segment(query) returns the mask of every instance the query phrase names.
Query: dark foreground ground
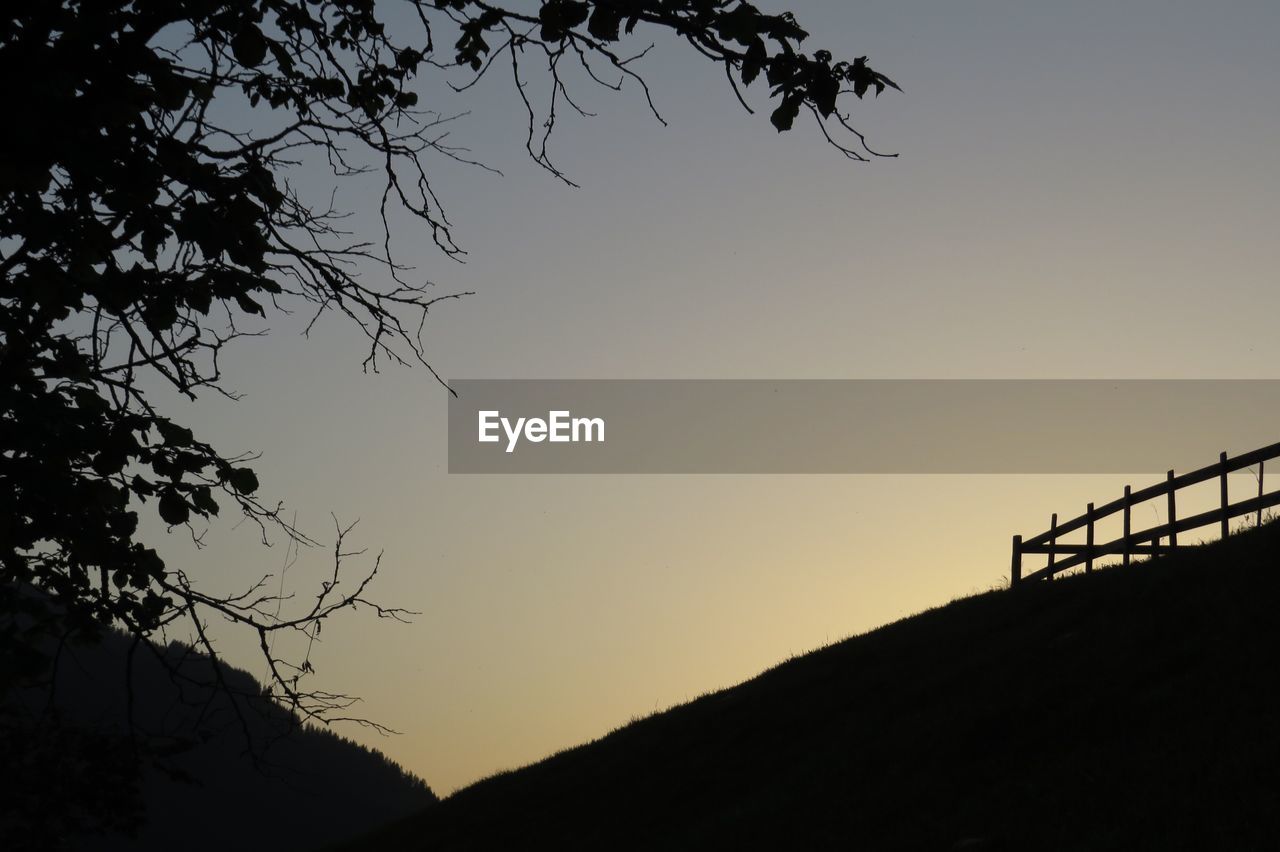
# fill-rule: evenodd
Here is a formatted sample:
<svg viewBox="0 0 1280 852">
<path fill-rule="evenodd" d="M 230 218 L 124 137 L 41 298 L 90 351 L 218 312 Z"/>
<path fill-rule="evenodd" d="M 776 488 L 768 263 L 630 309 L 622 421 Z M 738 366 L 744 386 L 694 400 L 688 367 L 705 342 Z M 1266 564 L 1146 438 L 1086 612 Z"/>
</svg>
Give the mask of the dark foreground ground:
<svg viewBox="0 0 1280 852">
<path fill-rule="evenodd" d="M 7 852 L 213 852 L 312 849 L 324 843 L 356 836 L 437 801 L 429 787 L 382 754 L 321 728 L 297 726 L 297 719 L 277 704 L 244 699 L 263 690 L 250 673 L 229 667 L 222 674 L 238 697 L 210 688 L 215 676 L 207 658 L 176 642 L 162 650 L 166 665 L 146 652 L 135 653 L 129 669 L 131 642 L 124 634 L 109 630 L 98 644 L 67 643 L 57 666 L 56 687 L 0 688 L 0 850 Z"/>
<path fill-rule="evenodd" d="M 746 683 L 637 722 L 594 742 L 475 785 L 345 850 L 661 849 L 1072 850 L 1275 850 L 1280 842 L 1280 523 L 1214 545 L 1147 563 L 959 601 L 785 663 Z"/>
</svg>

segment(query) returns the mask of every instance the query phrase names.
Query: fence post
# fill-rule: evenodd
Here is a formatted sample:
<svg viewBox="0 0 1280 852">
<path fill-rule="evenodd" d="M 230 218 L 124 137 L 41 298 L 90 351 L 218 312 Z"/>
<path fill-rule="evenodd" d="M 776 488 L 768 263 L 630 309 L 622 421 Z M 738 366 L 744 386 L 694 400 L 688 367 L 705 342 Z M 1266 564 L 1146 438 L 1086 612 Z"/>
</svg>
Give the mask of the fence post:
<svg viewBox="0 0 1280 852">
<path fill-rule="evenodd" d="M 1175 474 L 1173 470 L 1167 471 L 1167 485 L 1168 489 L 1167 502 L 1167 512 L 1170 528 L 1170 547 L 1174 549 L 1177 545 L 1177 535 L 1176 524 L 1177 520 L 1176 503 L 1176 491 L 1174 485 Z"/>
<path fill-rule="evenodd" d="M 1264 490 L 1263 479 L 1265 467 L 1265 461 L 1259 461 L 1258 486 L 1258 498 L 1260 503 L 1264 495 Z M 1260 527 L 1262 522 L 1262 508 L 1260 504 L 1256 516 L 1256 525 Z"/>
<path fill-rule="evenodd" d="M 1125 567 L 1129 566 L 1131 557 L 1129 549 L 1131 545 L 1130 541 L 1131 531 L 1131 486 L 1126 485 L 1124 489 L 1123 506 L 1123 557 L 1122 562 Z"/>
<path fill-rule="evenodd" d="M 1087 506 L 1086 549 L 1086 562 L 1085 573 L 1091 573 L 1093 569 L 1093 564 L 1094 556 L 1093 552 L 1094 538 L 1094 504 L 1090 502 Z"/>
<path fill-rule="evenodd" d="M 1047 575 L 1051 580 L 1054 573 L 1052 569 L 1056 560 L 1054 549 L 1056 546 L 1056 533 L 1058 514 L 1053 512 L 1051 519 L 1049 545 L 1049 552 L 1047 556 Z"/>
<path fill-rule="evenodd" d="M 1017 586 L 1021 580 L 1022 535 L 1014 535 L 1012 539 L 1012 554 L 1011 577 L 1010 588 Z"/>
<path fill-rule="evenodd" d="M 1229 534 L 1229 519 L 1228 515 L 1229 501 L 1227 473 L 1227 454 L 1225 451 L 1220 454 L 1220 463 L 1221 467 L 1220 476 L 1220 483 L 1221 505 L 1222 516 L 1220 521 L 1221 531 L 1221 537 L 1225 539 Z"/>
</svg>

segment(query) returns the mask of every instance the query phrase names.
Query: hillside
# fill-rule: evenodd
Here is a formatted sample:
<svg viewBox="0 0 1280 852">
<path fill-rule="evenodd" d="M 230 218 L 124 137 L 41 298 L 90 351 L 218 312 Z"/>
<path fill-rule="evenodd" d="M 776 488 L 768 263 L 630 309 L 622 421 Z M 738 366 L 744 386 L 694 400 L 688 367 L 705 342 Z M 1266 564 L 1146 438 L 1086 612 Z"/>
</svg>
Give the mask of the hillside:
<svg viewBox="0 0 1280 852">
<path fill-rule="evenodd" d="M 328 730 L 298 726 L 284 708 L 259 700 L 241 706 L 256 760 L 247 755 L 245 732 L 226 695 L 198 685 L 212 682 L 209 659 L 176 642 L 163 649 L 164 657 L 190 681 L 180 688 L 156 658 L 141 651 L 134 657 L 132 710 L 144 759 L 139 772 L 124 724 L 129 710 L 125 675 L 129 638 L 112 629 L 101 643 L 68 645 L 58 668 L 55 713 L 45 711 L 48 690 L 19 690 L 0 709 L 5 747 L 7 770 L 0 781 L 0 834 L 19 848 L 46 848 L 58 837 L 72 850 L 153 850 L 304 849 L 346 838 L 416 811 L 437 800 L 426 784 L 384 756 Z M 80 802 L 109 802 L 111 817 L 127 825 L 135 814 L 143 819 L 134 836 L 112 831 L 66 838 Z M 262 688 L 249 673 L 229 667 L 223 674 L 239 695 L 259 695 Z"/>
<path fill-rule="evenodd" d="M 1280 525 L 1272 524 L 1219 543 L 1147 563 L 964 599 L 784 663 L 750 681 L 643 720 L 527 768 L 481 781 L 345 850 L 652 849 L 770 848 L 777 849 L 1231 850 L 1274 849 L 1280 824 L 1280 618 Z"/>
</svg>

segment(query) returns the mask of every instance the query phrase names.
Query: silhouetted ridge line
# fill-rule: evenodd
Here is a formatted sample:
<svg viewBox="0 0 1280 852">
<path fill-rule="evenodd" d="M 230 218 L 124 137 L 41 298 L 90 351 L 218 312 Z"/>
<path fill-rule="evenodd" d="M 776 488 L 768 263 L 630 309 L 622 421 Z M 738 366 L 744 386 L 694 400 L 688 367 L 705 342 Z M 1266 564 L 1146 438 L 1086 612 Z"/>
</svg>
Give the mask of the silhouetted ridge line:
<svg viewBox="0 0 1280 852">
<path fill-rule="evenodd" d="M 216 684 L 209 658 L 176 641 L 159 648 L 159 657 L 139 651 L 133 658 L 131 678 L 133 697 L 129 699 L 125 673 L 132 638 L 110 629 L 97 644 L 70 644 L 63 649 L 50 707 L 48 687 L 18 690 L 0 704 L 0 739 L 17 740 L 17 755 L 44 755 L 39 761 L 68 767 L 63 774 L 42 772 L 40 783 L 25 790 L 16 783 L 5 804 L 27 801 L 27 818 L 54 819 L 77 808 L 77 799 L 58 794 L 72 769 L 100 752 L 103 758 L 80 771 L 90 773 L 95 786 L 113 785 L 126 829 L 136 809 L 142 820 L 135 838 L 118 832 L 83 836 L 67 848 L 89 850 L 149 850 L 308 849 L 354 835 L 416 811 L 437 801 L 427 784 L 381 753 L 326 728 L 300 725 L 297 716 L 265 696 L 262 685 L 247 672 L 223 664 L 222 685 Z M 41 837 L 41 827 L 10 821 L 6 836 Z M 137 764 L 132 744 L 136 740 L 143 759 Z M 0 813 L 0 826 L 15 817 Z M 76 738 L 66 748 L 59 746 L 68 737 Z"/>
<path fill-rule="evenodd" d="M 1265 524 L 1222 541 L 1154 558 L 1141 570 L 1101 570 L 965 598 L 784 663 L 747 682 L 628 725 L 595 741 L 465 788 L 426 810 L 339 850 L 655 850 L 783 849 L 928 850 L 1259 850 L 1273 848 L 1280 831 L 1280 705 L 1274 601 L 1280 597 L 1280 524 Z"/>
</svg>

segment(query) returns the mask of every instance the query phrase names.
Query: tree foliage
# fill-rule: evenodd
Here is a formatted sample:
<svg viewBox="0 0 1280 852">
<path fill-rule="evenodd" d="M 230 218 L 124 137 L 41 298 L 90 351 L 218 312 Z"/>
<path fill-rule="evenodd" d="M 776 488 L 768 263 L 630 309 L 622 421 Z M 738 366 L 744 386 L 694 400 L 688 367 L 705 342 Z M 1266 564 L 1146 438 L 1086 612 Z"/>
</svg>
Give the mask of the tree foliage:
<svg viewBox="0 0 1280 852">
<path fill-rule="evenodd" d="M 332 577 L 303 612 L 281 618 L 278 599 L 259 585 L 233 598 L 207 595 L 138 536 L 139 513 L 152 512 L 171 527 L 206 523 L 229 509 L 299 542 L 312 543 L 263 498 L 248 456 L 227 455 L 157 408 L 146 388 L 159 379 L 189 398 L 223 392 L 218 354 L 272 312 L 297 309 L 344 314 L 367 337 L 369 370 L 386 360 L 427 365 L 421 337 L 428 311 L 446 298 L 394 260 L 388 215 L 410 215 L 447 257 L 462 256 L 429 178 L 432 162 L 469 160 L 445 135 L 451 116 L 420 103 L 415 81 L 432 72 L 464 92 L 500 63 L 509 68 L 528 114 L 527 149 L 538 164 L 567 181 L 546 153 L 558 109 L 576 109 L 563 73 L 567 62 L 611 90 L 635 84 L 654 107 L 636 63 L 647 49 L 623 52 L 645 30 L 674 34 L 724 69 L 735 93 L 763 79 L 773 103 L 772 125 L 783 132 L 806 110 L 840 152 L 861 160 L 872 153 L 839 108 L 840 97 L 897 87 L 859 58 L 836 62 L 828 51 L 802 52 L 806 34 L 791 14 L 767 14 L 742 0 L 547 0 L 509 9 L 479 0 L 411 0 L 392 9 L 387 0 L 50 0 L 10 5 L 0 21 L 0 75 L 7 85 L 9 127 L 0 137 L 0 601 L 7 614 L 0 641 L 7 665 L 38 669 L 27 634 L 116 624 L 142 638 L 183 619 L 209 654 L 208 619 L 220 616 L 257 633 L 278 695 L 304 718 L 339 719 L 349 699 L 299 686 L 311 663 L 274 656 L 270 634 L 294 630 L 314 638 L 326 616 L 362 604 L 389 618 L 405 613 L 369 603 L 364 592 L 378 566 L 352 583 L 340 576 L 342 528 Z M 310 197 L 288 176 L 297 163 L 326 162 L 338 179 L 364 174 L 381 185 L 382 239 L 348 235 L 332 199 Z M 531 97 L 530 56 L 547 97 Z"/>
</svg>

